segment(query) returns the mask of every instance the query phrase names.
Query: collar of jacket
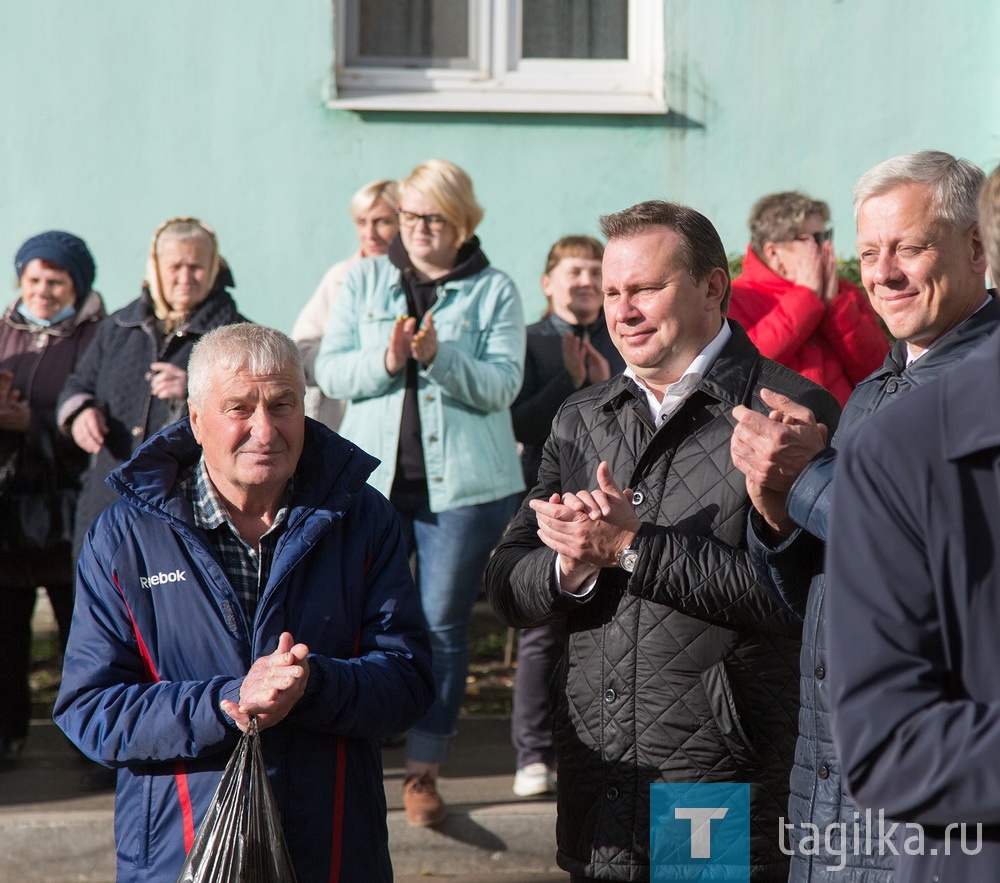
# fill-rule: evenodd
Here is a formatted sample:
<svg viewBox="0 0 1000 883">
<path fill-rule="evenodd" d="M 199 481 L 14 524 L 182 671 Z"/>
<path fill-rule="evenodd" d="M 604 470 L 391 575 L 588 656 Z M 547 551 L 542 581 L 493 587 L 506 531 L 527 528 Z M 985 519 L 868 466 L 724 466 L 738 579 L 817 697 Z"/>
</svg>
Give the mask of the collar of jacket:
<svg viewBox="0 0 1000 883">
<path fill-rule="evenodd" d="M 984 386 L 992 392 L 1000 387 L 1000 331 L 994 331 L 960 363 L 960 368 L 946 374 L 942 380 L 940 400 L 943 414 L 944 453 L 951 460 L 1000 446 L 1000 408 L 990 406 L 983 398 Z"/>
<path fill-rule="evenodd" d="M 571 324 L 554 313 L 551 313 L 540 322 L 547 323 L 559 336 L 563 336 L 568 332 L 572 332 L 579 336 L 584 328 L 591 337 L 596 336 L 602 332 L 607 330 L 606 320 L 602 311 L 596 320 L 586 325 Z"/>
<path fill-rule="evenodd" d="M 796 283 L 775 272 L 753 252 L 752 246 L 748 245 L 743 261 L 740 274 L 733 281 L 734 285 L 761 289 L 772 292 L 786 291 L 790 288 L 796 287 Z"/>
<path fill-rule="evenodd" d="M 996 289 L 989 289 L 990 302 L 969 317 L 949 333 L 938 345 L 934 346 L 912 365 L 907 366 L 907 355 L 906 342 L 900 339 L 894 342 L 882 366 L 863 380 L 861 384 L 906 372 L 917 385 L 921 385 L 939 376 L 940 370 L 956 360 L 955 349 L 964 351 L 970 339 L 984 337 L 1000 322 L 1000 303 Z"/>
<path fill-rule="evenodd" d="M 101 295 L 92 289 L 84 299 L 82 305 L 73 315 L 55 325 L 43 326 L 28 322 L 17 312 L 17 307 L 20 302 L 20 296 L 9 305 L 3 317 L 4 322 L 17 330 L 45 334 L 55 337 L 70 337 L 82 325 L 102 319 L 105 315 L 104 306 Z"/>
<path fill-rule="evenodd" d="M 178 330 L 190 331 L 199 334 L 211 329 L 210 318 L 226 308 L 235 311 L 235 302 L 227 289 L 217 284 L 202 303 L 196 307 L 182 326 Z M 140 327 L 155 322 L 156 318 L 149 289 L 144 285 L 140 297 L 125 306 L 114 315 L 114 319 L 118 325 L 125 327 Z"/>
<path fill-rule="evenodd" d="M 743 328 L 735 321 L 726 319 L 732 335 L 713 365 L 692 394 L 705 393 L 729 408 L 742 404 L 747 405 L 752 397 L 762 357 Z M 624 375 L 617 375 L 607 382 L 604 391 L 595 402 L 599 408 L 617 408 L 632 398 L 646 402 L 645 395 L 634 381 Z"/>
<path fill-rule="evenodd" d="M 135 507 L 160 517 L 170 517 L 187 524 L 192 524 L 190 505 L 184 497 L 176 492 L 177 479 L 182 472 L 197 463 L 202 449 L 195 440 L 187 417 L 168 426 L 151 437 L 138 448 L 130 460 L 113 471 L 105 481 L 121 497 Z M 305 443 L 296 471 L 296 492 L 289 518 L 290 526 L 309 511 L 321 508 L 336 517 L 345 511 L 379 463 L 376 459 L 315 420 L 306 417 Z"/>
</svg>

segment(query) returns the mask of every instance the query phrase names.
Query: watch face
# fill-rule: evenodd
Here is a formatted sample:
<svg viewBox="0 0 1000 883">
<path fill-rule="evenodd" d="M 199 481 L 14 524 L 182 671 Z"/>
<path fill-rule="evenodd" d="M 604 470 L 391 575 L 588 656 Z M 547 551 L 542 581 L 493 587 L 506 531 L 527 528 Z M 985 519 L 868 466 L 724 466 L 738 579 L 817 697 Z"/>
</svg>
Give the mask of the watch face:
<svg viewBox="0 0 1000 883">
<path fill-rule="evenodd" d="M 632 549 L 624 549 L 619 556 L 619 566 L 627 572 L 633 572 L 637 561 L 638 555 L 637 551 Z"/>
</svg>

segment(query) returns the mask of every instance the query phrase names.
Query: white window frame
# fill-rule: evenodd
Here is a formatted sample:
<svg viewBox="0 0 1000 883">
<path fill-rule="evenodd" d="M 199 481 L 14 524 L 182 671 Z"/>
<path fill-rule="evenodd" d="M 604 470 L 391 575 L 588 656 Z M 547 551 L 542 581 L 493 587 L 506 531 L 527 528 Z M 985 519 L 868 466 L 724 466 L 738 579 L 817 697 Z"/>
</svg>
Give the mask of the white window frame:
<svg viewBox="0 0 1000 883">
<path fill-rule="evenodd" d="M 358 110 L 512 112 L 525 113 L 662 114 L 667 111 L 664 95 L 664 0 L 629 0 L 628 60 L 542 59 L 520 59 L 520 0 L 471 0 L 470 28 L 473 32 L 469 53 L 478 63 L 472 68 L 449 68 L 347 67 L 341 61 L 348 57 L 345 8 L 346 0 L 333 0 L 337 63 L 335 69 L 336 97 L 327 102 L 330 108 Z"/>
</svg>

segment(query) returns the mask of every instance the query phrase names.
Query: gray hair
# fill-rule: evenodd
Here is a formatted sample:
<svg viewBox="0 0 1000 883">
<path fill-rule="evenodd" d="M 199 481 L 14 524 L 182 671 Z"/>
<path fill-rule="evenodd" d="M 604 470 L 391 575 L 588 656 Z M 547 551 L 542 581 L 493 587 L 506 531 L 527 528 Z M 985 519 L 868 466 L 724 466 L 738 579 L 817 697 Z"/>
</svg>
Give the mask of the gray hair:
<svg viewBox="0 0 1000 883">
<path fill-rule="evenodd" d="M 154 238 L 156 255 L 159 259 L 161 244 L 164 240 L 180 241 L 187 241 L 197 239 L 203 239 L 214 254 L 217 247 L 217 241 L 215 233 L 211 226 L 195 218 L 177 218 L 164 223 L 156 232 Z"/>
<path fill-rule="evenodd" d="M 303 397 L 305 392 L 305 377 L 299 348 L 289 337 L 273 328 L 252 323 L 239 323 L 216 328 L 204 336 L 193 346 L 188 365 L 188 398 L 196 407 L 203 404 L 214 380 L 221 374 L 245 371 L 256 376 L 292 370 Z"/>
<path fill-rule="evenodd" d="M 985 178 L 983 171 L 971 162 L 941 151 L 926 150 L 896 157 L 880 163 L 863 175 L 853 188 L 855 218 L 861 205 L 868 199 L 909 184 L 923 185 L 932 190 L 932 208 L 935 218 L 962 233 L 977 221 L 977 200 Z"/>
<path fill-rule="evenodd" d="M 806 218 L 814 214 L 820 215 L 825 223 L 829 221 L 830 213 L 827 203 L 814 199 L 796 190 L 766 195 L 758 199 L 752 208 L 748 221 L 751 237 L 751 247 L 755 254 L 763 260 L 764 256 L 764 246 L 769 242 L 775 243 L 790 242 L 798 237 Z"/>
</svg>

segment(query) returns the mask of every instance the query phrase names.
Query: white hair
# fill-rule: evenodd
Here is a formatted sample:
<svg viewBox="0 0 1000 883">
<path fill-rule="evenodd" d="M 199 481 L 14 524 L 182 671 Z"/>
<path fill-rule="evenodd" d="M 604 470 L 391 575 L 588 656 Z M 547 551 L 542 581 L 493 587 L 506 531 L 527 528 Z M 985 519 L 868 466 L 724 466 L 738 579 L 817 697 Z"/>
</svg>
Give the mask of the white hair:
<svg viewBox="0 0 1000 883">
<path fill-rule="evenodd" d="M 279 373 L 290 369 L 294 373 L 303 396 L 305 391 L 305 377 L 299 348 L 289 337 L 273 328 L 252 323 L 238 323 L 217 328 L 202 337 L 193 347 L 188 364 L 188 397 L 196 407 L 203 404 L 214 380 L 223 372 L 227 374 L 243 370 L 255 376 Z"/>
<path fill-rule="evenodd" d="M 935 218 L 959 231 L 963 232 L 977 221 L 977 200 L 985 178 L 983 171 L 971 162 L 941 151 L 927 150 L 895 157 L 880 163 L 863 175 L 853 188 L 855 218 L 861 205 L 868 199 L 909 184 L 925 185 L 932 190 L 932 208 Z"/>
</svg>

